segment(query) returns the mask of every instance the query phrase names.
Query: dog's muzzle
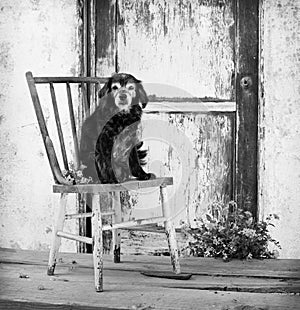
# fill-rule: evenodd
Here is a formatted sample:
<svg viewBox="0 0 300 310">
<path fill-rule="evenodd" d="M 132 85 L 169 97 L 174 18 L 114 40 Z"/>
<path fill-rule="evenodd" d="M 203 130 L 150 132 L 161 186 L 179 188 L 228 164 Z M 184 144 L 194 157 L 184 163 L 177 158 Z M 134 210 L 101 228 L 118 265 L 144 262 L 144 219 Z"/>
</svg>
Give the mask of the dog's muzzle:
<svg viewBox="0 0 300 310">
<path fill-rule="evenodd" d="M 129 109 L 130 105 L 131 105 L 132 99 L 131 94 L 125 89 L 120 89 L 117 93 L 115 97 L 115 102 L 118 107 L 122 109 Z"/>
</svg>

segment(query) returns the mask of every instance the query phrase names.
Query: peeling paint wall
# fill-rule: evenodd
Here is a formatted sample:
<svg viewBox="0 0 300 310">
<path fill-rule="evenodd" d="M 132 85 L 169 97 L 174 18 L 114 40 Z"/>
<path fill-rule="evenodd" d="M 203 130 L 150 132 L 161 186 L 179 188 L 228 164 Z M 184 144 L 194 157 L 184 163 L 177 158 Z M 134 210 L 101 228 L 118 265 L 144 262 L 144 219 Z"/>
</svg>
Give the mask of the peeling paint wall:
<svg viewBox="0 0 300 310">
<path fill-rule="evenodd" d="M 40 250 L 47 250 L 50 243 L 54 209 L 58 196 L 53 195 L 51 187 L 53 180 L 37 123 L 24 72 L 31 70 L 36 76 L 68 76 L 79 75 L 79 61 L 80 43 L 78 39 L 79 16 L 76 1 L 70 0 L 35 1 L 31 0 L 14 1 L 2 0 L 0 6 L 0 78 L 1 82 L 0 95 L 0 168 L 1 172 L 0 179 L 0 246 L 5 247 Z M 74 243 L 66 241 L 63 245 L 63 250 L 70 251 L 76 249 Z M 54 120 L 47 112 L 46 117 L 48 122 L 52 124 Z"/>
<path fill-rule="evenodd" d="M 231 115 L 219 115 L 184 113 L 171 114 L 160 113 L 162 114 L 144 115 L 142 123 L 144 127 L 143 136 L 144 144 L 148 151 L 147 159 L 148 163 L 146 170 L 154 173 L 158 176 L 173 176 L 174 180 L 174 185 L 169 190 L 168 196 L 176 227 L 183 220 L 193 225 L 194 219 L 203 215 L 207 210 L 208 206 L 215 202 L 228 202 L 231 198 L 232 158 L 233 154 L 231 133 L 233 119 Z"/>
<path fill-rule="evenodd" d="M 234 71 L 234 34 L 235 28 L 233 10 L 233 0 L 216 1 L 167 1 L 157 0 L 129 1 L 123 0 L 118 2 L 120 13 L 118 31 L 118 63 L 120 71 L 130 72 L 142 77 L 144 82 L 167 84 L 183 89 L 194 97 L 210 97 L 224 99 L 233 99 L 233 91 L 232 78 Z"/>
<path fill-rule="evenodd" d="M 272 232 L 274 238 L 280 241 L 282 247 L 281 258 L 300 258 L 300 120 L 300 80 L 300 2 L 292 0 L 264 0 L 261 7 L 261 90 L 260 113 L 260 173 L 259 177 L 260 189 L 260 216 L 264 217 L 270 213 L 277 213 L 280 218 Z"/>
</svg>

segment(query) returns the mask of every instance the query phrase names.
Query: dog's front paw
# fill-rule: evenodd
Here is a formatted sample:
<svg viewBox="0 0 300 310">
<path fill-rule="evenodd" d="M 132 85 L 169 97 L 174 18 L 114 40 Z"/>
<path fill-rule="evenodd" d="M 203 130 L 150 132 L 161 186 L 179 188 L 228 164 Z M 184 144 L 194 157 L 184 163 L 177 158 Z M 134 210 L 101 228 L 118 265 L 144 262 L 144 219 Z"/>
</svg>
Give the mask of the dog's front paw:
<svg viewBox="0 0 300 310">
<path fill-rule="evenodd" d="M 149 177 L 150 180 L 155 179 L 156 179 L 156 175 L 152 173 L 147 174 L 150 175 L 150 179 Z"/>
<path fill-rule="evenodd" d="M 138 178 L 140 180 L 149 180 L 156 179 L 156 175 L 152 173 L 147 173 L 143 175 Z"/>
</svg>

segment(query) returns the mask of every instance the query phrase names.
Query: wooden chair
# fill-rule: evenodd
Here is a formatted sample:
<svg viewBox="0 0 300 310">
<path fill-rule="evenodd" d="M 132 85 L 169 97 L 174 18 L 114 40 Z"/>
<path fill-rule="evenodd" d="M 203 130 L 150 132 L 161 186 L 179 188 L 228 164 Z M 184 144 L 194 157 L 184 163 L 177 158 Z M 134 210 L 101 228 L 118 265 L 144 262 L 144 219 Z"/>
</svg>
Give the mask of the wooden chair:
<svg viewBox="0 0 300 310">
<path fill-rule="evenodd" d="M 121 239 L 119 229 L 140 229 L 146 225 L 164 222 L 164 229 L 167 236 L 173 270 L 175 274 L 179 274 L 180 270 L 175 231 L 172 221 L 171 211 L 168 204 L 166 187 L 173 184 L 173 177 L 158 178 L 153 180 L 143 181 L 130 181 L 120 184 L 70 184 L 70 180 L 63 176 L 54 147 L 48 131 L 37 90 L 37 84 L 48 84 L 50 92 L 49 101 L 51 96 L 64 168 L 67 172 L 69 169 L 67 155 L 58 107 L 54 85 L 58 83 L 62 83 L 66 85 L 66 95 L 69 112 L 71 129 L 74 148 L 74 163 L 79 167 L 80 162 L 76 123 L 74 115 L 70 83 L 76 83 L 80 85 L 84 105 L 87 109 L 87 89 L 92 85 L 99 86 L 107 81 L 107 78 L 78 77 L 33 77 L 32 72 L 27 72 L 26 77 L 38 122 L 55 184 L 53 186 L 53 193 L 61 193 L 60 200 L 60 206 L 53 232 L 53 239 L 50 249 L 48 269 L 48 275 L 53 275 L 55 269 L 61 238 L 65 238 L 86 243 L 92 245 L 94 266 L 95 286 L 97 292 L 103 291 L 103 241 L 102 232 L 108 230 L 112 230 L 112 245 L 114 260 L 116 262 L 120 262 L 120 249 Z M 129 221 L 125 222 L 121 222 L 121 209 L 120 192 L 133 190 L 135 191 L 150 187 L 159 187 L 162 207 L 162 216 Z M 92 195 L 92 212 L 86 213 L 70 214 L 66 214 L 66 210 L 67 198 L 69 194 L 88 195 Z M 63 230 L 65 220 L 74 219 L 83 219 L 88 217 L 92 217 L 92 238 L 80 235 L 71 234 Z M 112 196 L 113 206 L 112 211 L 108 212 L 102 212 L 100 205 L 100 193 L 108 193 Z M 102 219 L 105 216 L 112 216 L 112 225 L 102 225 Z"/>
</svg>

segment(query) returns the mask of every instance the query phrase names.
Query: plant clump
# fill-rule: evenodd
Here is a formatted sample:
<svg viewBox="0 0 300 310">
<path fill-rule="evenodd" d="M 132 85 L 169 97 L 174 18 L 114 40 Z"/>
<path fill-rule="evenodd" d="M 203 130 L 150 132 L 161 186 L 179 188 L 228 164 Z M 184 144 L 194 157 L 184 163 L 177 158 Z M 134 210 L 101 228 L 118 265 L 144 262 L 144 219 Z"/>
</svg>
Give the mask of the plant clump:
<svg viewBox="0 0 300 310">
<path fill-rule="evenodd" d="M 209 207 L 209 211 L 205 216 L 195 220 L 195 227 L 191 227 L 183 222 L 181 228 L 182 232 L 188 240 L 188 244 L 186 248 L 191 256 L 221 258 L 225 261 L 235 258 L 242 259 L 250 259 L 254 258 L 258 259 L 273 258 L 278 257 L 278 249 L 281 249 L 279 242 L 272 238 L 268 230 L 269 226 L 274 226 L 273 221 L 280 218 L 275 214 L 268 215 L 264 221 L 255 221 L 251 213 L 238 207 L 236 203 L 231 201 L 227 206 L 219 203 L 214 203 Z M 270 244 L 275 246 L 275 250 L 270 250 Z"/>
</svg>

